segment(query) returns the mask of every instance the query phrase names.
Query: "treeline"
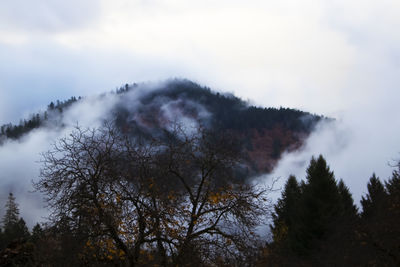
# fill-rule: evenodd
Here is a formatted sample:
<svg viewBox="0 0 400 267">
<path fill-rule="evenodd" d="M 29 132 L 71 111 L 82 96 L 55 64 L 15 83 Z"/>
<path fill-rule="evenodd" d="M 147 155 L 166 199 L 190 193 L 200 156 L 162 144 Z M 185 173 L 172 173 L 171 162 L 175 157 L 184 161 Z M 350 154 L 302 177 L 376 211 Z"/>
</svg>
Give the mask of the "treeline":
<svg viewBox="0 0 400 267">
<path fill-rule="evenodd" d="M 254 129 L 262 131 L 272 129 L 278 125 L 290 131 L 309 133 L 313 130 L 315 125 L 322 119 L 326 118 L 298 110 L 287 108 L 264 108 L 251 106 L 241 99 L 231 94 L 222 94 L 213 92 L 210 88 L 200 86 L 199 84 L 186 80 L 175 79 L 167 82 L 160 88 L 151 90 L 140 97 L 140 102 L 145 106 L 136 112 L 144 117 L 157 116 L 157 111 L 160 107 L 160 99 L 179 100 L 184 100 L 180 107 L 185 115 L 197 117 L 198 115 L 191 104 L 184 102 L 188 100 L 203 106 L 212 114 L 212 128 L 222 130 L 237 130 L 242 132 L 250 129 Z M 21 120 L 17 126 L 11 123 L 0 126 L 0 136 L 13 139 L 17 139 L 34 129 L 42 126 L 54 112 L 61 113 L 72 104 L 82 98 L 73 96 L 69 100 L 52 102 L 47 106 L 47 110 L 42 113 L 33 114 L 29 119 Z M 112 92 L 121 95 L 138 88 L 139 84 L 135 83 L 130 85 L 126 84 Z M 115 116 L 130 118 L 129 112 L 118 106 L 115 110 Z"/>
<path fill-rule="evenodd" d="M 29 231 L 23 218 L 19 217 L 19 209 L 14 196 L 11 192 L 5 205 L 5 214 L 2 221 L 2 228 L 0 228 L 0 266 L 38 266 L 37 257 L 34 253 L 38 253 L 39 240 L 44 238 L 43 234 L 44 232 L 41 226 L 37 224 L 32 228 L 32 232 Z"/>
<path fill-rule="evenodd" d="M 400 266 L 400 165 L 393 173 L 392 177 L 384 183 L 373 174 L 367 185 L 368 193 L 362 197 L 360 211 L 354 204 L 351 193 L 342 180 L 337 181 L 323 157 L 311 159 L 305 181 L 299 181 L 293 176 L 289 177 L 282 192 L 282 196 L 274 206 L 273 211 L 264 210 L 264 215 L 256 212 L 257 208 L 249 197 L 251 190 L 239 187 L 235 190 L 235 184 L 218 183 L 218 187 L 205 189 L 202 200 L 180 194 L 189 188 L 180 189 L 177 184 L 166 185 L 162 179 L 162 192 L 154 172 L 151 179 L 142 180 L 139 190 L 144 190 L 139 199 L 125 199 L 135 196 L 134 191 L 119 191 L 116 180 L 110 181 L 105 178 L 82 177 L 88 184 L 79 183 L 68 192 L 53 188 L 54 183 L 70 183 L 68 178 L 56 179 L 51 175 L 41 182 L 42 189 L 63 195 L 58 212 L 65 212 L 70 209 L 72 218 L 67 214 L 58 214 L 56 220 L 43 227 L 36 225 L 30 234 L 19 214 L 15 198 L 10 194 L 6 207 L 0 242 L 2 250 L 0 254 L 0 266 L 69 266 L 74 265 L 97 266 L 295 266 Z M 262 246 L 255 236 L 249 239 L 254 223 L 259 222 L 254 216 L 261 218 L 272 215 L 273 222 L 269 227 L 273 239 Z M 215 221 L 216 217 L 223 216 L 224 212 L 228 213 L 227 222 L 230 230 L 225 229 Z M 107 188 L 92 195 L 90 187 L 108 187 L 105 183 L 112 185 L 113 191 L 106 195 Z M 198 205 L 208 207 L 205 217 L 191 212 L 193 208 L 197 211 Z M 254 194 L 258 204 L 268 202 L 264 195 Z M 144 217 L 133 218 L 136 212 L 134 205 Z M 128 210 L 122 210 L 128 202 L 135 204 Z M 195 172 L 194 165 L 188 165 L 189 169 L 179 175 L 189 171 Z M 213 182 L 205 176 L 203 183 Z M 193 236 L 187 237 L 187 231 L 193 231 Z M 175 170 L 181 172 L 180 168 L 188 164 L 187 162 Z M 191 158 L 184 154 L 185 162 Z M 122 189 L 130 190 L 126 183 Z M 203 233 L 200 227 L 210 231 Z M 244 232 L 237 235 L 235 229 Z M 79 156 L 85 151 L 78 149 Z M 145 172 L 148 166 L 141 166 Z M 193 189 L 199 189 L 195 183 Z M 130 252 L 133 258 L 129 262 Z M 194 235 L 198 230 L 201 235 Z"/>
<path fill-rule="evenodd" d="M 70 99 L 63 101 L 57 100 L 56 103 L 52 102 L 47 106 L 47 110 L 42 113 L 38 113 L 31 115 L 29 119 L 25 119 L 20 121 L 18 125 L 11 124 L 11 123 L 0 126 L 0 144 L 3 138 L 7 138 L 14 139 L 14 140 L 18 139 L 32 130 L 40 127 L 50 118 L 48 117 L 52 115 L 56 112 L 61 114 L 65 108 L 67 108 L 75 102 L 81 99 L 81 97 L 77 98 L 72 96 Z"/>
<path fill-rule="evenodd" d="M 400 266 L 400 164 L 389 180 L 383 183 L 373 174 L 367 185 L 368 192 L 361 200 L 361 212 L 355 206 L 350 192 L 342 180 L 337 181 L 328 166 L 324 158 L 320 156 L 311 160 L 305 181 L 300 182 L 293 176 L 289 177 L 283 190 L 282 195 L 275 206 L 273 215 L 273 223 L 270 227 L 273 239 L 264 249 L 264 258 L 261 262 L 268 266 Z"/>
<path fill-rule="evenodd" d="M 148 105 L 160 104 L 157 100 L 161 98 L 169 98 L 173 100 L 184 99 L 193 101 L 204 106 L 212 115 L 213 128 L 224 130 L 230 129 L 244 131 L 249 129 L 266 130 L 274 128 L 278 124 L 287 129 L 292 131 L 311 132 L 313 128 L 323 117 L 294 109 L 286 108 L 263 108 L 250 105 L 246 102 L 232 94 L 222 94 L 213 92 L 210 88 L 201 86 L 198 84 L 188 80 L 181 80 L 172 80 L 167 83 L 161 88 L 153 91 L 144 96 L 141 100 L 143 104 Z M 182 107 L 186 114 L 194 114 L 193 106 L 187 105 Z M 119 92 L 125 92 L 133 89 L 138 86 L 135 84 L 131 86 L 126 85 L 124 90 L 122 87 Z"/>
</svg>

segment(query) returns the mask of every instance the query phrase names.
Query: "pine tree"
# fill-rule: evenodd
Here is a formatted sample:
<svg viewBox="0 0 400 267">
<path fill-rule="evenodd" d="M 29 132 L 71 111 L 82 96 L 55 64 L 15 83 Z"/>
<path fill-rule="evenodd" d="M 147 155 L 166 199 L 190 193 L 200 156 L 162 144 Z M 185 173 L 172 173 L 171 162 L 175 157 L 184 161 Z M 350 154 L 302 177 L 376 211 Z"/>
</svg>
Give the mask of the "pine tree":
<svg viewBox="0 0 400 267">
<path fill-rule="evenodd" d="M 399 247 L 400 241 L 400 179 L 399 172 L 396 170 L 384 186 L 374 173 L 367 186 L 368 192 L 366 196 L 362 198 L 361 202 L 363 210 L 360 228 L 361 235 L 360 240 L 365 244 L 364 247 L 368 249 L 366 259 L 370 262 L 378 263 L 382 266 L 400 266 L 400 251 Z"/>
<path fill-rule="evenodd" d="M 31 240 L 35 243 L 43 237 L 44 232 L 42 228 L 38 222 L 32 229 L 32 231 Z"/>
<path fill-rule="evenodd" d="M 6 208 L 6 212 L 3 219 L 3 230 L 4 228 L 3 237 L 3 246 L 7 245 L 11 242 L 17 239 L 23 238 L 24 239 L 28 238 L 30 234 L 25 222 L 23 219 L 19 217 L 19 210 L 18 205 L 15 200 L 15 198 L 12 193 L 10 193 L 7 202 L 5 206 Z"/>
<path fill-rule="evenodd" d="M 389 196 L 393 197 L 400 198 L 400 167 L 399 170 L 395 170 L 392 175 L 392 179 L 391 177 L 386 183 L 385 181 L 385 186 L 389 195 Z"/>
<path fill-rule="evenodd" d="M 275 212 L 272 214 L 273 218 L 273 225 L 270 227 L 273 235 L 273 239 L 276 245 L 285 246 L 291 238 L 292 233 L 296 223 L 296 215 L 297 207 L 301 194 L 301 189 L 297 181 L 295 176 L 290 176 L 286 182 L 282 196 L 278 201 L 274 208 Z"/>
<path fill-rule="evenodd" d="M 351 194 L 348 187 L 345 184 L 343 180 L 340 180 L 338 184 L 338 190 L 341 198 L 343 215 L 347 215 L 353 217 L 355 217 L 357 214 L 358 210 L 355 204 Z"/>
<path fill-rule="evenodd" d="M 337 257 L 337 246 L 344 247 L 339 251 L 344 255 L 350 246 L 352 239 L 353 227 L 357 219 L 357 210 L 350 192 L 348 188 L 342 180 L 337 182 L 333 173 L 321 155 L 317 159 L 313 157 L 310 162 L 305 181 L 298 183 L 295 177 L 290 177 L 285 185 L 282 195 L 275 206 L 273 217 L 274 226 L 271 226 L 274 241 L 271 247 L 274 255 L 270 257 L 271 263 L 286 266 L 294 266 L 303 264 L 317 267 L 322 264 L 321 259 L 328 258 L 334 261 Z M 338 259 L 337 264 L 343 263 Z"/>
<path fill-rule="evenodd" d="M 12 193 L 9 193 L 8 199 L 6 205 L 5 204 L 6 212 L 3 218 L 3 226 L 5 230 L 13 226 L 18 223 L 19 219 L 19 210 L 18 205 L 15 201 L 15 198 Z"/>
<path fill-rule="evenodd" d="M 303 217 L 301 219 L 304 224 L 304 237 L 309 236 L 311 240 L 315 238 L 319 239 L 323 237 L 327 231 L 332 221 L 339 213 L 341 199 L 333 173 L 329 168 L 325 160 L 321 155 L 318 159 L 312 158 L 309 166 L 307 170 L 307 183 L 304 190 L 302 208 L 301 212 Z"/>
<path fill-rule="evenodd" d="M 307 172 L 306 182 L 303 186 L 302 195 L 298 207 L 298 213 L 296 235 L 296 252 L 301 255 L 307 255 L 325 240 L 326 240 L 338 230 L 338 225 L 343 223 L 350 216 L 356 216 L 356 210 L 350 192 L 343 182 L 337 183 L 333 173 L 322 156 L 321 154 L 317 159 L 313 158 L 311 160 Z"/>
<path fill-rule="evenodd" d="M 361 200 L 361 204 L 363 209 L 362 216 L 365 218 L 372 217 L 376 215 L 377 213 L 381 212 L 385 204 L 384 203 L 387 197 L 387 193 L 385 188 L 384 186 L 379 179 L 374 173 L 370 179 L 367 185 L 368 192 L 366 196 L 365 197 L 363 196 Z"/>
</svg>

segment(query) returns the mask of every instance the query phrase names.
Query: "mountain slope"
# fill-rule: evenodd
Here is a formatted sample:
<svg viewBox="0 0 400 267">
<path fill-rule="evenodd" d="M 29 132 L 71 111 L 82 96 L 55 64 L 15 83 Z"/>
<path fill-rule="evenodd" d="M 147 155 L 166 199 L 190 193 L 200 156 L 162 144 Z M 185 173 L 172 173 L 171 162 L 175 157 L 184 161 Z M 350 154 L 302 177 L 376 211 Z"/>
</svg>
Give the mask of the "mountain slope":
<svg viewBox="0 0 400 267">
<path fill-rule="evenodd" d="M 128 131 L 136 135 L 146 136 L 159 135 L 174 123 L 182 125 L 189 129 L 199 125 L 223 133 L 228 133 L 236 137 L 242 144 L 250 176 L 271 171 L 283 152 L 298 149 L 317 124 L 323 117 L 294 109 L 282 108 L 278 109 L 255 107 L 232 95 L 216 93 L 207 88 L 187 80 L 171 80 L 157 85 L 147 84 L 139 84 L 125 85 L 112 94 L 103 94 L 98 98 L 116 98 L 108 119 L 114 120 L 123 131 Z M 20 125 L 2 125 L 0 135 L 0 142 L 9 139 L 18 139 L 35 128 L 48 127 L 63 127 L 62 120 L 63 113 L 67 111 L 83 99 L 73 97 L 68 100 L 50 104 L 45 112 L 35 114 L 28 120 L 21 121 Z"/>
</svg>

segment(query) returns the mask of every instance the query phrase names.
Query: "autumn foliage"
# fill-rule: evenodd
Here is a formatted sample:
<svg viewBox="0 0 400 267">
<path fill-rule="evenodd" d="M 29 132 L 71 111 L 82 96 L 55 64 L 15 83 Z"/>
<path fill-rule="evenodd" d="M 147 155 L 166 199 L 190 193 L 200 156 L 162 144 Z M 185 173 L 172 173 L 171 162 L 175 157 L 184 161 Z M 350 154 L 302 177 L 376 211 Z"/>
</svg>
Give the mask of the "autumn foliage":
<svg viewBox="0 0 400 267">
<path fill-rule="evenodd" d="M 255 249 L 257 237 L 255 229 L 261 222 L 261 218 L 268 212 L 267 189 L 244 183 L 241 168 L 240 147 L 235 145 L 234 139 L 212 134 L 201 128 L 189 132 L 177 125 L 161 138 L 148 140 L 141 140 L 122 135 L 110 124 L 99 129 L 89 130 L 77 129 L 67 138 L 61 140 L 48 152 L 43 155 L 43 167 L 40 181 L 34 186 L 46 195 L 49 206 L 53 211 L 51 219 L 54 225 L 66 225 L 70 232 L 85 239 L 79 259 L 85 262 L 104 264 L 123 262 L 132 266 L 139 265 L 145 262 L 163 265 L 180 265 L 192 262 L 199 264 L 211 264 L 217 260 L 229 264 L 246 263 Z"/>
</svg>

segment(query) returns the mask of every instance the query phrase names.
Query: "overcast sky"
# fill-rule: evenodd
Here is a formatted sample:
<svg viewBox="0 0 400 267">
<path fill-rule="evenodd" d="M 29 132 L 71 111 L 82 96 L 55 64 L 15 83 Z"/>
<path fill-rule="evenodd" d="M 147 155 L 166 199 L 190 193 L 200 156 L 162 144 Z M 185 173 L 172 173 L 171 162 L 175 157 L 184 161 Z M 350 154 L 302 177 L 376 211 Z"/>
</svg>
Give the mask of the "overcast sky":
<svg viewBox="0 0 400 267">
<path fill-rule="evenodd" d="M 392 170 L 387 163 L 400 157 L 400 118 L 398 109 L 400 76 L 400 1 L 394 0 L 371 1 L 367 0 L 274 1 L 208 0 L 197 1 L 187 0 L 69 0 L 1 0 L 0 5 L 0 124 L 14 122 L 46 106 L 50 101 L 66 99 L 73 95 L 91 95 L 111 90 L 125 83 L 161 80 L 172 77 L 188 78 L 219 91 L 229 91 L 257 105 L 295 108 L 336 118 L 336 126 L 323 126 L 314 134 L 301 152 L 289 154 L 282 161 L 273 175 L 286 177 L 290 172 L 304 178 L 304 170 L 311 156 L 323 153 L 338 177 L 346 180 L 357 200 L 366 189 L 366 182 L 373 171 L 386 180 Z"/>
</svg>

